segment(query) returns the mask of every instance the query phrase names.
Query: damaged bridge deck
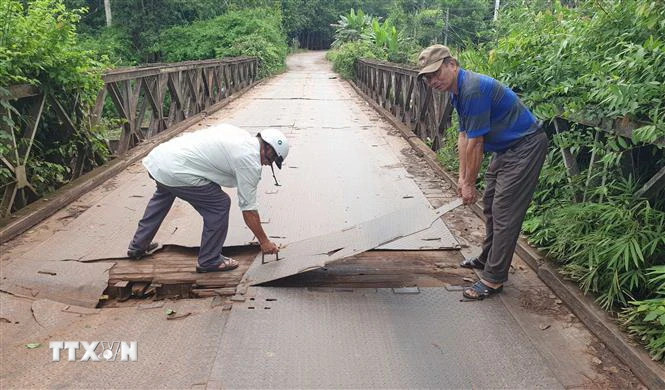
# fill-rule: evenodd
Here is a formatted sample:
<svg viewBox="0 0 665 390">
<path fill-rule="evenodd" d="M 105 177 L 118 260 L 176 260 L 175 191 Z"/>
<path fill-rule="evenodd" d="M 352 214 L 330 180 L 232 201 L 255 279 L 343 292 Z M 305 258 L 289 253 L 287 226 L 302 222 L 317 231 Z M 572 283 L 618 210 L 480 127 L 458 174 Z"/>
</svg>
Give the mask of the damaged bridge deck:
<svg viewBox="0 0 665 390">
<path fill-rule="evenodd" d="M 462 257 L 458 250 L 446 251 L 395 251 L 373 250 L 340 260 L 325 267 L 273 281 L 266 284 L 271 286 L 294 287 L 374 288 L 383 287 L 444 287 L 464 284 L 464 279 L 472 276 L 472 272 L 456 267 Z M 196 250 L 181 248 L 167 248 L 140 261 L 117 261 L 115 266 L 110 270 L 108 294 L 111 298 L 122 299 L 152 295 L 159 298 L 166 297 L 177 297 L 186 298 L 233 295 L 238 285 L 258 253 L 256 248 L 245 247 L 227 249 L 227 255 L 232 256 L 241 263 L 236 270 L 220 273 L 199 274 L 193 271 L 196 260 Z"/>
</svg>

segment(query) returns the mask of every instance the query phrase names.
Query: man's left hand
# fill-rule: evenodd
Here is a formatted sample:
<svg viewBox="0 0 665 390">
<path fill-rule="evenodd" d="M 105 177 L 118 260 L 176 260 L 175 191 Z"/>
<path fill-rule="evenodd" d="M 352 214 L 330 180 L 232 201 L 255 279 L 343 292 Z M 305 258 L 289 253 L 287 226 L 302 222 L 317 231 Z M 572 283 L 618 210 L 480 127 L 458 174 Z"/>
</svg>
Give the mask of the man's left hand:
<svg viewBox="0 0 665 390">
<path fill-rule="evenodd" d="M 464 205 L 468 205 L 476 203 L 478 199 L 478 193 L 474 185 L 463 184 L 461 188 L 461 194 L 463 202 Z"/>
</svg>

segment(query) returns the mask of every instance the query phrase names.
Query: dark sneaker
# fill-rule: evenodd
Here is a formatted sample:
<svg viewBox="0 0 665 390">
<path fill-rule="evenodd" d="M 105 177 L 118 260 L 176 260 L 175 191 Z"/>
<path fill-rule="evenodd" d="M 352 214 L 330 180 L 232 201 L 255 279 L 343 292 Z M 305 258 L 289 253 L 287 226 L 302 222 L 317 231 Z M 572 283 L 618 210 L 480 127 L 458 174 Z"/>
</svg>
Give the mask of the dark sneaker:
<svg viewBox="0 0 665 390">
<path fill-rule="evenodd" d="M 135 260 L 139 260 L 143 257 L 152 254 L 154 250 L 156 250 L 159 246 L 158 242 L 153 242 L 149 244 L 148 248 L 144 249 L 140 249 L 128 250 L 127 255 L 130 259 Z"/>
</svg>

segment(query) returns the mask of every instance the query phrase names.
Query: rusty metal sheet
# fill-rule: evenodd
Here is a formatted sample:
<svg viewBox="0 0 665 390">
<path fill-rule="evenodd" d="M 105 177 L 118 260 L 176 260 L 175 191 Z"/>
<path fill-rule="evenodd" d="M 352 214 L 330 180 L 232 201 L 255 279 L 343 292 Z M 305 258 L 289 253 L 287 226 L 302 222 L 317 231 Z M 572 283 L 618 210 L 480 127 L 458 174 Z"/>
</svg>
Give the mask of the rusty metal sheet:
<svg viewBox="0 0 665 390">
<path fill-rule="evenodd" d="M 77 316 L 73 326 L 62 323 L 54 327 L 34 327 L 32 333 L 18 333 L 18 337 L 12 339 L 1 337 L 0 362 L 2 369 L 2 389 L 64 388 L 75 389 L 109 388 L 124 389 L 154 389 L 158 388 L 195 389 L 206 383 L 213 365 L 229 313 L 220 306 L 212 307 L 212 299 L 166 301 L 164 308 L 142 309 L 135 307 L 105 308 L 97 314 Z M 137 341 L 138 361 L 121 363 L 119 355 L 115 361 L 87 362 L 67 362 L 67 351 L 63 352 L 60 362 L 53 362 L 48 343 L 55 340 L 125 342 Z M 25 343 L 42 342 L 42 347 L 32 350 L 26 350 Z M 174 310 L 179 319 L 168 320 L 164 309 Z M 76 360 L 82 359 L 83 351 L 79 349 Z M 2 324 L 4 330 L 10 324 Z M 101 346 L 96 352 L 102 353 Z"/>
<path fill-rule="evenodd" d="M 29 261 L 22 260 L 5 263 L 0 271 L 0 290 L 16 295 L 37 299 L 48 299 L 73 305 L 95 308 L 108 284 L 109 270 L 115 263 L 105 262 L 87 263 L 87 264 L 71 261 Z"/>
<path fill-rule="evenodd" d="M 330 263 L 389 243 L 395 240 L 427 229 L 446 212 L 452 208 L 451 204 L 445 205 L 439 209 L 433 210 L 424 204 L 420 204 L 384 215 L 378 218 L 330 234 L 292 243 L 287 246 L 280 251 L 278 260 L 268 258 L 269 262 L 263 265 L 263 255 L 259 255 L 245 275 L 244 281 L 248 284 L 255 285 L 278 279 L 322 267 Z M 460 204 L 456 200 L 453 204 Z"/>
</svg>

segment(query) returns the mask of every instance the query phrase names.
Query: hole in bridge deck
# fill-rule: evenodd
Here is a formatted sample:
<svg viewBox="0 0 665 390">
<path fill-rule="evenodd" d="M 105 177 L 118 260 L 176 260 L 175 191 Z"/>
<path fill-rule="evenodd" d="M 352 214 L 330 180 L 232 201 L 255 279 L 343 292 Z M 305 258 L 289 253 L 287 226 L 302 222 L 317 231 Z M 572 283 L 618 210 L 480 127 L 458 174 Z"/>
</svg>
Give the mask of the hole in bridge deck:
<svg viewBox="0 0 665 390">
<path fill-rule="evenodd" d="M 464 284 L 463 277 L 475 277 L 472 271 L 457 267 L 459 263 L 463 258 L 459 250 L 416 250 L 408 251 L 372 250 L 348 258 L 331 262 L 322 267 L 262 284 L 262 286 L 279 287 L 385 288 L 414 287 L 441 287 Z"/>
<path fill-rule="evenodd" d="M 109 285 L 105 293 L 110 299 L 102 302 L 101 306 L 109 307 L 135 304 L 147 300 L 219 297 L 223 299 L 230 299 L 247 270 L 259 253 L 259 247 L 253 246 L 224 248 L 224 254 L 239 260 L 240 266 L 236 270 L 225 272 L 195 273 L 198 249 L 166 245 L 162 250 L 139 261 L 117 260 L 116 265 L 110 270 Z M 266 283 L 261 286 L 282 287 L 382 288 L 417 287 L 442 287 L 465 284 L 463 277 L 475 277 L 474 272 L 456 266 L 463 259 L 459 250 L 437 251 L 430 250 L 414 251 L 395 251 L 373 250 L 326 264 L 325 268 L 319 268 Z M 132 286 L 136 283 L 146 283 L 150 288 L 144 289 L 150 294 L 140 297 L 132 296 Z M 265 301 L 274 301 L 273 297 Z"/>
<path fill-rule="evenodd" d="M 110 299 L 102 301 L 100 306 L 107 307 L 130 305 L 150 299 L 157 300 L 166 299 L 201 298 L 218 297 L 226 299 L 234 295 L 237 287 L 246 271 L 259 253 L 259 246 L 224 247 L 224 255 L 239 260 L 240 266 L 236 269 L 231 271 L 207 273 L 195 273 L 199 248 L 190 248 L 171 245 L 166 245 L 163 249 L 138 261 L 131 261 L 127 259 L 112 260 L 117 263 L 109 272 L 109 284 L 104 294 Z M 152 287 L 149 294 L 138 296 L 132 293 L 132 285 L 146 284 Z"/>
</svg>

